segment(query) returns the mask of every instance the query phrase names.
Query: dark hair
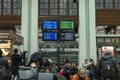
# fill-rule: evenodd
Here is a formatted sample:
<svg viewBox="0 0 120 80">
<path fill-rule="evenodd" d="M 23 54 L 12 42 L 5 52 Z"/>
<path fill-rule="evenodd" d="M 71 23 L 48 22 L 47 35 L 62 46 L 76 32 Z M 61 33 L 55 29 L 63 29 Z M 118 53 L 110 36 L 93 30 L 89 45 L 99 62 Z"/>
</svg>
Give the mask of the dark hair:
<svg viewBox="0 0 120 80">
<path fill-rule="evenodd" d="M 3 53 L 1 49 L 0 50 L 0 55 L 1 57 Z"/>
<path fill-rule="evenodd" d="M 45 67 L 47 68 L 44 68 L 44 72 L 48 69 L 51 73 L 51 69 L 49 67 Z"/>
<path fill-rule="evenodd" d="M 14 53 L 18 53 L 18 49 L 16 47 L 14 50 Z"/>
</svg>

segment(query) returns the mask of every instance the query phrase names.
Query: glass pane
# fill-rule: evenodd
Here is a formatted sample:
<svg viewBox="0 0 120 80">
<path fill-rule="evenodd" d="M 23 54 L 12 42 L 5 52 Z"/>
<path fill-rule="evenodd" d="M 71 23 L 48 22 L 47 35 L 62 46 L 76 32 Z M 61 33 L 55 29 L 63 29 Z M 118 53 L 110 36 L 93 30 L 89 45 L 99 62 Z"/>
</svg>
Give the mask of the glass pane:
<svg viewBox="0 0 120 80">
<path fill-rule="evenodd" d="M 40 3 L 40 8 L 48 8 L 48 3 L 42 3 L 41 5 Z"/>
<path fill-rule="evenodd" d="M 58 9 L 51 9 L 50 11 L 50 15 L 57 15 L 58 13 Z"/>
<path fill-rule="evenodd" d="M 50 2 L 58 2 L 58 0 L 50 0 Z"/>
<path fill-rule="evenodd" d="M 60 8 L 67 8 L 67 3 L 60 3 Z"/>
<path fill-rule="evenodd" d="M 11 9 L 4 9 L 3 12 L 3 14 L 11 14 Z"/>
<path fill-rule="evenodd" d="M 0 15 L 1 13 L 1 7 L 0 9 Z"/>
<path fill-rule="evenodd" d="M 77 15 L 77 9 L 69 9 L 69 15 Z"/>
<path fill-rule="evenodd" d="M 67 15 L 67 9 L 60 9 L 60 13 L 58 14 L 63 15 Z"/>
<path fill-rule="evenodd" d="M 67 2 L 67 0 L 60 0 L 60 2 Z"/>
<path fill-rule="evenodd" d="M 11 8 L 11 3 L 3 3 L 3 8 Z"/>
<path fill-rule="evenodd" d="M 58 6 L 58 4 L 56 3 L 50 3 L 50 8 L 57 8 Z"/>
<path fill-rule="evenodd" d="M 3 0 L 3 2 L 11 2 L 11 0 Z"/>
<path fill-rule="evenodd" d="M 77 8 L 77 4 L 75 3 L 69 3 L 69 8 Z"/>
<path fill-rule="evenodd" d="M 40 15 L 48 15 L 48 9 L 40 9 Z"/>
<path fill-rule="evenodd" d="M 96 9 L 103 9 L 103 4 L 96 4 Z"/>
<path fill-rule="evenodd" d="M 8 0 L 8 2 L 11 2 L 13 0 Z"/>
<path fill-rule="evenodd" d="M 120 9 L 120 2 L 119 4 L 115 4 L 115 9 Z"/>
<path fill-rule="evenodd" d="M 48 2 L 48 0 L 40 0 L 40 2 Z"/>
<path fill-rule="evenodd" d="M 77 8 L 77 4 L 75 3 L 73 3 L 73 8 Z"/>
<path fill-rule="evenodd" d="M 1 3 L 3 1 L 1 0 L 0 0 Z"/>
<path fill-rule="evenodd" d="M 22 0 L 14 0 L 14 2 L 22 2 Z"/>
<path fill-rule="evenodd" d="M 13 9 L 13 14 L 21 14 L 21 9 Z"/>
<path fill-rule="evenodd" d="M 73 3 L 69 3 L 69 8 L 73 8 Z"/>
<path fill-rule="evenodd" d="M 73 2 L 73 0 L 69 0 L 69 2 Z"/>
<path fill-rule="evenodd" d="M 0 9 L 2 5 L 1 4 L 0 2 Z"/>
<path fill-rule="evenodd" d="M 103 2 L 103 0 L 96 0 L 96 2 L 100 2 L 99 3 Z"/>
<path fill-rule="evenodd" d="M 18 14 L 21 14 L 21 9 L 18 9 Z"/>
<path fill-rule="evenodd" d="M 105 0 L 105 2 L 113 2 L 113 0 Z"/>
<path fill-rule="evenodd" d="M 115 9 L 120 9 L 120 0 L 115 0 Z"/>
<path fill-rule="evenodd" d="M 113 3 L 106 3 L 105 5 L 105 9 L 113 9 Z"/>
<path fill-rule="evenodd" d="M 7 0 L 2 1 L 5 2 L 7 2 Z"/>
<path fill-rule="evenodd" d="M 17 14 L 17 10 L 15 9 L 13 9 L 13 14 Z"/>
</svg>

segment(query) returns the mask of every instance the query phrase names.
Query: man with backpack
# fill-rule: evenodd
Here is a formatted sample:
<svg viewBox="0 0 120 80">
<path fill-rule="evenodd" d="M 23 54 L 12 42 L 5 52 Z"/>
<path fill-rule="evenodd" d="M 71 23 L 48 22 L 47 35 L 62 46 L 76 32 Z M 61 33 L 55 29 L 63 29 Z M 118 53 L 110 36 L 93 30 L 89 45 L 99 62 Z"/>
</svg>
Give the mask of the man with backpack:
<svg viewBox="0 0 120 80">
<path fill-rule="evenodd" d="M 104 56 L 102 56 L 100 60 L 98 62 L 98 67 L 97 71 L 98 69 L 98 73 L 100 76 L 100 80 L 109 80 L 107 79 L 112 80 L 118 80 L 116 78 L 118 70 L 117 71 L 117 66 L 116 59 L 115 58 L 111 56 L 111 52 L 110 51 L 106 51 L 104 54 Z"/>
</svg>

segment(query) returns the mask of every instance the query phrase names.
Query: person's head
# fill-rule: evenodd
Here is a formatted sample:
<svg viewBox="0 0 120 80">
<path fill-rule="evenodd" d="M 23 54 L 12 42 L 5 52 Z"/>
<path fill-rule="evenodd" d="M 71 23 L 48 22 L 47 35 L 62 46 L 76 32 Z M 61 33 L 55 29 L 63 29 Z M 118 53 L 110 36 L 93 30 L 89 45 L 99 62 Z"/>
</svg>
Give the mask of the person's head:
<svg viewBox="0 0 120 80">
<path fill-rule="evenodd" d="M 84 77 L 86 74 L 85 68 L 81 67 L 79 68 L 78 69 L 78 73 L 80 77 L 84 78 Z"/>
<path fill-rule="evenodd" d="M 0 50 L 0 55 L 1 57 L 3 53 L 1 49 Z"/>
<path fill-rule="evenodd" d="M 31 59 L 29 62 L 29 66 L 32 67 L 36 67 L 38 62 L 37 60 Z"/>
<path fill-rule="evenodd" d="M 86 63 L 88 63 L 88 60 L 86 59 L 83 61 Z"/>
<path fill-rule="evenodd" d="M 18 49 L 16 47 L 14 50 L 14 53 L 18 53 Z"/>
<path fill-rule="evenodd" d="M 89 59 L 90 63 L 93 64 L 94 64 L 94 60 L 93 59 Z"/>
<path fill-rule="evenodd" d="M 49 68 L 45 68 L 44 71 L 44 73 L 51 73 L 51 69 Z"/>
<path fill-rule="evenodd" d="M 72 66 L 70 62 L 68 62 L 67 65 L 68 68 L 72 68 L 70 67 Z"/>
</svg>

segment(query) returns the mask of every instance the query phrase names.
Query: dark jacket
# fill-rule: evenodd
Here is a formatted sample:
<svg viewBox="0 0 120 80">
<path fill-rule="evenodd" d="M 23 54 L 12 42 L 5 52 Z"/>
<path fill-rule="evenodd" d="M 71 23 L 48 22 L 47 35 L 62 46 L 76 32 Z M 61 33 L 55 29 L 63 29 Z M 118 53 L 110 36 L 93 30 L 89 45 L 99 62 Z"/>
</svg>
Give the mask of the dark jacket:
<svg viewBox="0 0 120 80">
<path fill-rule="evenodd" d="M 8 66 L 9 65 L 8 60 L 7 62 L 7 58 L 6 60 L 3 56 L 0 56 L 0 66 L 5 66 L 3 65 Z"/>
<path fill-rule="evenodd" d="M 6 69 L 4 68 L 9 69 L 9 64 L 7 60 L 2 56 L 0 56 L 0 80 L 2 80 L 2 73 L 3 69 Z"/>
<path fill-rule="evenodd" d="M 12 62 L 11 67 L 12 74 L 17 75 L 18 75 L 19 66 L 23 65 L 22 64 L 22 59 L 20 55 L 18 54 L 12 54 L 11 59 Z"/>
<path fill-rule="evenodd" d="M 118 73 L 117 64 L 117 63 L 116 59 L 112 57 L 109 55 L 102 57 L 101 58 L 98 62 L 97 69 L 97 73 L 99 76 L 100 79 L 100 75 L 101 76 L 105 74 L 101 74 L 102 65 L 103 61 L 107 60 L 108 59 L 112 59 L 114 63 L 116 72 L 116 75 Z"/>
</svg>

